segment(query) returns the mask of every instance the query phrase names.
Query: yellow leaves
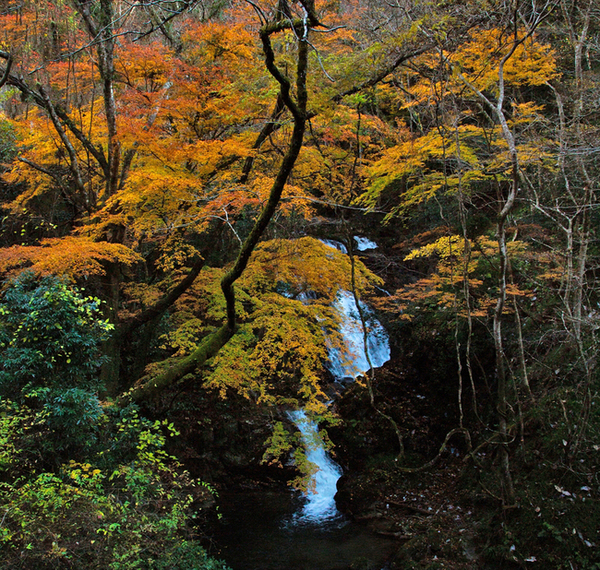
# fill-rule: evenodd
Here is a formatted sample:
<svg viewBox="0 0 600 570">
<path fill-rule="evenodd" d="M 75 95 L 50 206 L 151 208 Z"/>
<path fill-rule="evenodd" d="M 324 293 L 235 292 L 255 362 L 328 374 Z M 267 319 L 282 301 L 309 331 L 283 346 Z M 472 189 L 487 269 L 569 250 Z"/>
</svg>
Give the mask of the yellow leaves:
<svg viewBox="0 0 600 570">
<path fill-rule="evenodd" d="M 262 462 L 271 465 L 278 465 L 281 457 L 293 450 L 292 438 L 290 434 L 285 428 L 282 422 L 276 422 L 273 427 L 273 430 L 271 435 L 265 444 L 266 450 L 263 456 Z"/>
<path fill-rule="evenodd" d="M 373 208 L 383 192 L 391 188 L 401 195 L 399 204 L 395 211 L 397 213 L 429 200 L 441 191 L 453 192 L 458 188 L 459 175 L 456 171 L 459 164 L 461 170 L 460 174 L 463 190 L 468 190 L 470 184 L 490 176 L 485 173 L 484 155 L 480 149 L 483 141 L 490 139 L 490 133 L 486 133 L 483 129 L 465 123 L 453 129 L 435 129 L 421 136 L 414 136 L 403 129 L 404 140 L 384 151 L 379 159 L 365 169 L 368 176 L 369 187 L 357 202 Z"/>
<path fill-rule="evenodd" d="M 398 126 L 399 142 L 384 151 L 363 170 L 367 176 L 367 191 L 359 198 L 359 203 L 375 209 L 382 197 L 398 196 L 391 215 L 401 214 L 410 208 L 424 203 L 443 192 L 451 193 L 460 188 L 466 195 L 482 187 L 481 181 L 490 180 L 497 181 L 508 175 L 512 164 L 505 139 L 492 113 L 485 117 L 479 116 L 480 97 L 466 85 L 472 85 L 492 100 L 498 88 L 500 67 L 504 57 L 502 76 L 507 91 L 504 106 L 510 127 L 514 134 L 521 167 L 540 166 L 546 169 L 552 169 L 551 157 L 540 148 L 548 147 L 541 134 L 544 126 L 543 106 L 524 100 L 522 94 L 517 97 L 508 97 L 522 86 L 541 86 L 557 76 L 557 65 L 553 51 L 534 37 L 526 38 L 523 30 L 516 35 L 497 29 L 474 29 L 468 41 L 461 43 L 453 53 L 425 53 L 396 78 L 402 89 L 394 89 L 389 85 L 378 88 L 378 94 L 385 98 L 391 112 L 399 108 L 411 118 L 405 121 L 412 126 L 409 133 L 403 123 Z M 433 108 L 437 109 L 435 118 L 431 115 Z M 429 73 L 420 73 L 419 69 L 426 69 Z"/>
<path fill-rule="evenodd" d="M 429 257 L 436 254 L 442 259 L 447 259 L 452 256 L 461 256 L 464 249 L 464 241 L 462 237 L 457 235 L 445 236 L 440 238 L 434 242 L 412 251 L 403 259 L 407 261 L 421 257 Z"/>
<path fill-rule="evenodd" d="M 258 402 L 272 404 L 286 400 L 287 404 L 300 401 L 314 411 L 322 412 L 326 398 L 321 385 L 328 344 L 339 345 L 337 334 L 339 314 L 330 306 L 340 288 L 351 289 L 349 258 L 339 251 L 313 238 L 306 237 L 296 240 L 271 240 L 260 245 L 252 257 L 246 272 L 240 280 L 240 286 L 249 293 L 254 309 L 250 314 L 251 324 L 244 325 L 243 334 L 225 347 L 215 359 L 214 369 L 210 377 L 210 385 L 220 390 L 221 395 L 232 389 Z M 356 282 L 358 290 L 363 291 L 379 280 L 356 259 Z"/>
<path fill-rule="evenodd" d="M 315 239 L 309 237 L 296 240 L 271 240 L 260 245 L 250 260 L 247 270 L 236 285 L 239 330 L 214 359 L 206 384 L 224 396 L 231 390 L 264 405 L 285 404 L 295 408 L 299 402 L 316 412 L 322 412 L 327 399 L 321 386 L 328 347 L 341 345 L 338 332 L 340 315 L 330 306 L 340 287 L 351 288 L 349 258 L 339 251 Z M 225 317 L 225 308 L 220 287 L 223 270 L 204 268 L 192 288 L 179 299 L 170 318 L 171 331 L 162 337 L 163 348 L 179 356 L 190 352 L 210 327 L 222 322 Z M 364 291 L 379 280 L 356 259 L 356 281 L 358 290 Z"/>
<path fill-rule="evenodd" d="M 184 356 L 190 353 L 197 348 L 200 341 L 208 331 L 204 323 L 201 319 L 188 317 L 185 321 L 180 324 L 175 330 L 164 335 L 160 338 L 161 342 L 159 346 L 161 349 L 170 351 L 174 357 Z"/>
<path fill-rule="evenodd" d="M 472 317 L 488 317 L 495 307 L 497 295 L 497 269 L 498 241 L 485 236 L 466 241 L 461 235 L 441 236 L 434 241 L 416 248 L 404 257 L 405 261 L 417 261 L 427 258 L 435 263 L 428 276 L 420 279 L 398 291 L 391 297 L 384 300 L 388 309 L 400 312 L 400 318 L 410 320 L 423 309 L 430 309 L 455 312 L 462 317 L 466 317 L 468 311 Z M 526 242 L 513 240 L 507 243 L 508 254 L 515 262 L 527 260 L 529 254 Z M 516 283 L 506 285 L 507 296 L 531 296 L 531 291 Z M 468 291 L 468 299 L 464 296 Z"/>
<path fill-rule="evenodd" d="M 481 91 L 494 88 L 498 81 L 498 71 L 501 60 L 508 55 L 516 42 L 518 42 L 514 52 L 504 64 L 504 80 L 508 83 L 515 85 L 542 85 L 558 75 L 554 52 L 549 45 L 539 43 L 532 37 L 524 39 L 524 32 L 520 31 L 517 38 L 498 29 L 472 31 L 470 42 L 462 44 L 455 54 L 451 54 L 451 59 L 458 67 L 469 81 Z"/>
<path fill-rule="evenodd" d="M 462 124 L 443 126 L 418 136 L 408 132 L 403 126 L 399 127 L 400 142 L 384 150 L 379 158 L 364 169 L 367 176 L 367 189 L 356 202 L 374 209 L 382 196 L 388 197 L 390 193 L 397 196 L 388 218 L 405 212 L 442 194 L 451 195 L 460 189 L 466 196 L 482 188 L 482 182 L 497 182 L 511 173 L 512 163 L 507 143 L 498 125 L 491 126 L 470 124 L 470 114 L 465 114 Z M 516 146 L 521 167 L 540 166 L 548 170 L 555 169 L 555 157 L 545 149 L 549 147 L 546 140 L 536 134 L 536 125 L 542 122 L 543 107 L 529 102 L 513 104 L 510 116 L 510 127 L 515 134 L 517 142 Z"/>
<path fill-rule="evenodd" d="M 62 468 L 74 482 L 80 484 L 92 483 L 104 477 L 100 469 L 92 469 L 92 465 L 89 463 L 81 463 L 70 460 L 68 464 L 63 465 Z"/>
<path fill-rule="evenodd" d="M 156 261 L 157 268 L 166 273 L 174 271 L 180 268 L 193 263 L 197 259 L 201 258 L 200 254 L 196 248 L 186 242 L 179 236 L 171 236 L 159 248 L 160 254 Z"/>
<path fill-rule="evenodd" d="M 284 400 L 289 404 L 301 400 L 311 402 L 314 407 L 318 401 L 324 402 L 326 397 L 320 386 L 320 376 L 326 356 L 326 347 L 323 328 L 330 320 L 322 307 L 307 305 L 298 300 L 288 299 L 280 295 L 271 293 L 262 297 L 260 306 L 253 314 L 252 324 L 245 327 L 218 353 L 207 385 L 218 390 L 223 397 L 229 390 L 233 390 L 258 403 L 274 405 Z"/>
<path fill-rule="evenodd" d="M 122 245 L 103 242 L 95 242 L 83 237 L 67 237 L 63 238 L 52 238 L 43 240 L 39 246 L 14 246 L 10 248 L 0 249 L 0 274 L 12 274 L 17 273 L 24 269 L 29 269 L 42 275 L 67 275 L 73 279 L 106 274 L 106 264 L 115 264 L 132 265 L 142 260 L 137 253 Z"/>
<path fill-rule="evenodd" d="M 291 296 L 309 293 L 316 295 L 324 303 L 332 302 L 340 288 L 348 290 L 352 289 L 350 281 L 351 272 L 349 257 L 337 250 L 311 237 L 307 237 L 294 240 L 273 240 L 260 244 L 252 256 L 248 268 L 241 281 L 249 291 L 255 294 L 281 287 Z M 380 284 L 381 280 L 368 270 L 359 260 L 355 260 L 356 266 L 356 287 L 359 293 L 367 290 L 374 284 Z"/>
<path fill-rule="evenodd" d="M 529 102 L 513 103 L 512 108 L 512 119 L 509 124 L 513 127 L 524 124 L 529 124 L 535 121 L 540 121 L 544 119 L 542 113 L 544 109 L 544 105 L 543 105 L 530 101 Z"/>
</svg>

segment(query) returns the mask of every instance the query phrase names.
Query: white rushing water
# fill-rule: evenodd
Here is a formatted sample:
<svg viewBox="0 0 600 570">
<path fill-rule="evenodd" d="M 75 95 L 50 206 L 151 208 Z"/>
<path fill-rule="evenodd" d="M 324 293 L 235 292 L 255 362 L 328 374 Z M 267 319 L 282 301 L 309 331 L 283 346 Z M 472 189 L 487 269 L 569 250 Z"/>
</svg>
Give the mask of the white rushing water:
<svg viewBox="0 0 600 570">
<path fill-rule="evenodd" d="M 356 243 L 356 247 L 358 251 L 365 251 L 371 249 L 375 249 L 378 247 L 376 243 L 372 241 L 367 238 L 359 236 L 353 236 Z"/>
<path fill-rule="evenodd" d="M 346 245 L 339 241 L 326 239 L 320 239 L 321 242 L 326 245 L 334 249 L 336 249 L 340 251 L 345 254 L 349 253 L 348 252 Z"/>
<path fill-rule="evenodd" d="M 342 474 L 342 470 L 332 459 L 326 450 L 319 433 L 318 425 L 312 420 L 308 418 L 302 409 L 287 413 L 301 433 L 307 460 L 316 465 L 317 470 L 311 477 L 308 490 L 305 494 L 306 501 L 298 519 L 304 522 L 320 522 L 334 518 L 339 515 L 334 499 L 337 489 L 336 483 Z"/>
<path fill-rule="evenodd" d="M 328 351 L 329 362 L 328 368 L 336 380 L 341 381 L 355 380 L 358 376 L 369 372 L 369 360 L 374 368 L 378 368 L 390 359 L 390 351 L 389 338 L 384 328 L 367 305 L 361 302 L 361 309 L 367 321 L 367 344 L 369 358 L 365 352 L 363 327 L 352 292 L 340 291 L 333 305 L 340 315 L 340 330 L 345 348 L 342 352 L 332 344 Z M 287 413 L 301 433 L 307 459 L 318 467 L 311 477 L 303 508 L 295 519 L 299 522 L 319 523 L 334 519 L 339 516 L 334 497 L 337 491 L 337 482 L 343 471 L 333 460 L 325 448 L 319 434 L 318 425 L 308 417 L 302 409 Z M 346 253 L 345 247 L 339 242 L 327 241 L 323 242 Z M 365 249 L 377 247 L 372 241 Z"/>
<path fill-rule="evenodd" d="M 363 327 L 352 292 L 340 291 L 333 305 L 340 315 L 341 326 L 340 330 L 345 348 L 344 353 L 335 347 L 330 347 L 328 352 L 329 360 L 328 368 L 336 380 L 353 380 L 369 371 L 369 358 L 374 369 L 380 367 L 391 358 L 388 334 L 379 321 L 374 317 L 373 313 L 365 303 L 360 302 L 361 309 L 366 320 L 367 334 L 368 360 L 365 348 Z"/>
</svg>

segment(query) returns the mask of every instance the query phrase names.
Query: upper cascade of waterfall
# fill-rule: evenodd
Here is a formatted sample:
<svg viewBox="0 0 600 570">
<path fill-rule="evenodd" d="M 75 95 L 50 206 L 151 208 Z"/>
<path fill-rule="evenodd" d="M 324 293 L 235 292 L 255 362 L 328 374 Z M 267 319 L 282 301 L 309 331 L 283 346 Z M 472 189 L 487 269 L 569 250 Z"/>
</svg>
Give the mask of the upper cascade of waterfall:
<svg viewBox="0 0 600 570">
<path fill-rule="evenodd" d="M 340 330 L 347 353 L 343 354 L 339 349 L 330 346 L 328 368 L 335 378 L 340 380 L 349 378 L 354 379 L 370 370 L 369 359 L 373 368 L 381 367 L 385 363 L 390 360 L 391 355 L 389 337 L 383 326 L 375 317 L 371 309 L 364 302 L 359 301 L 360 307 L 366 322 L 368 358 L 365 348 L 363 324 L 353 295 L 347 291 L 340 291 L 333 305 L 340 315 L 341 324 Z"/>
<path fill-rule="evenodd" d="M 353 380 L 369 371 L 371 367 L 376 368 L 380 367 L 391 358 L 389 336 L 368 305 L 359 300 L 360 312 L 357 307 L 354 296 L 350 291 L 340 290 L 333 304 L 333 308 L 337 311 L 340 317 L 340 331 L 345 349 L 341 350 L 330 343 L 328 350 L 329 363 L 327 367 L 334 377 L 339 380 L 348 379 Z M 377 244 L 364 237 L 354 236 L 359 251 L 377 248 Z M 348 254 L 346 246 L 340 241 L 321 239 L 322 243 L 343 253 Z M 311 292 L 304 292 L 297 296 L 302 302 L 312 298 Z M 362 322 L 360 311 L 366 322 Z M 366 336 L 364 330 L 366 326 Z"/>
<path fill-rule="evenodd" d="M 359 251 L 364 251 L 372 249 L 377 249 L 378 245 L 373 241 L 365 237 L 361 236 L 354 236 L 354 240 L 356 243 L 356 249 Z M 319 239 L 322 243 L 328 246 L 338 250 L 345 254 L 349 253 L 347 247 L 344 243 L 336 240 L 323 239 Z"/>
<path fill-rule="evenodd" d="M 323 243 L 323 244 L 335 249 L 336 249 L 345 254 L 349 253 L 348 252 L 346 245 L 339 241 L 335 240 L 323 239 L 318 240 Z"/>
<path fill-rule="evenodd" d="M 356 247 L 358 251 L 365 251 L 371 249 L 375 249 L 378 247 L 376 243 L 371 240 L 365 237 L 357 236 L 353 236 L 356 243 Z"/>
<path fill-rule="evenodd" d="M 327 451 L 319 434 L 318 425 L 308 417 L 303 410 L 289 411 L 288 415 L 298 428 L 301 433 L 302 439 L 305 449 L 306 459 L 315 465 L 317 469 L 311 478 L 308 490 L 305 494 L 306 502 L 298 518 L 303 522 L 319 523 L 339 517 L 339 515 L 334 498 L 337 491 L 337 482 L 342 474 L 342 470 L 331 458 Z"/>
</svg>

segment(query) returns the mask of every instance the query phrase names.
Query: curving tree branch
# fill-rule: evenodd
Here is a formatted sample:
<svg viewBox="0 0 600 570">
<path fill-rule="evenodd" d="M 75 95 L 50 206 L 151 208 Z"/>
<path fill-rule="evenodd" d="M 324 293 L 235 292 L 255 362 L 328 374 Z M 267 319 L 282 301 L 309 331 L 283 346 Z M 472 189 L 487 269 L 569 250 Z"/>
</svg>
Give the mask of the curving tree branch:
<svg viewBox="0 0 600 570">
<path fill-rule="evenodd" d="M 234 334 L 236 326 L 235 293 L 234 284 L 246 268 L 251 255 L 274 214 L 280 201 L 283 190 L 301 149 L 308 115 L 307 110 L 308 94 L 306 85 L 308 61 L 308 44 L 305 38 L 308 33 L 309 17 L 292 22 L 288 20 L 266 24 L 261 28 L 260 33 L 267 70 L 280 84 L 280 97 L 285 107 L 293 114 L 294 126 L 288 147 L 273 184 L 267 201 L 248 236 L 242 245 L 233 266 L 223 278 L 221 284 L 227 307 L 227 319 L 222 327 L 205 338 L 197 349 L 188 356 L 156 376 L 141 378 L 132 390 L 120 398 L 119 403 L 125 403 L 131 400 L 142 401 L 153 396 L 163 389 L 173 384 L 215 356 Z M 292 97 L 292 84 L 285 74 L 277 67 L 271 41 L 271 35 L 295 25 L 298 49 L 295 84 L 296 98 Z"/>
</svg>

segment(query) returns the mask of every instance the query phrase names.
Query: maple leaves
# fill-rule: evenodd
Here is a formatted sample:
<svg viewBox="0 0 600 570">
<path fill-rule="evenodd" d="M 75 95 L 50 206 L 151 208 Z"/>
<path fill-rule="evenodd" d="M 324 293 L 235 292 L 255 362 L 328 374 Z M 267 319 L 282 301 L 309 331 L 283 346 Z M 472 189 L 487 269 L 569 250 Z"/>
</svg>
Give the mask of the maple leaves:
<svg viewBox="0 0 600 570">
<path fill-rule="evenodd" d="M 238 331 L 216 356 L 206 377 L 206 385 L 225 396 L 232 391 L 261 404 L 295 407 L 301 405 L 318 414 L 324 413 L 326 400 L 323 383 L 328 348 L 335 346 L 344 352 L 339 330 L 341 316 L 331 304 L 341 289 L 351 289 L 350 261 L 346 255 L 316 239 L 307 237 L 295 240 L 274 240 L 263 242 L 254 253 L 238 286 L 237 301 Z M 221 270 L 205 268 L 189 292 L 178 301 L 170 318 L 172 330 L 162 338 L 163 348 L 182 356 L 196 350 L 205 332 L 224 319 L 226 308 L 218 287 L 222 274 Z M 364 295 L 381 281 L 359 261 L 355 261 L 357 290 Z"/>
<path fill-rule="evenodd" d="M 281 288 L 281 293 L 296 299 L 308 294 L 318 297 L 324 302 L 331 303 L 340 289 L 352 290 L 350 262 L 348 256 L 336 249 L 314 238 L 307 237 L 294 240 L 272 240 L 259 245 L 252 257 L 248 270 L 241 280 L 253 294 L 260 294 L 263 290 L 272 290 L 274 285 Z M 359 295 L 368 290 L 376 283 L 382 282 L 359 262 L 355 286 Z"/>
<path fill-rule="evenodd" d="M 446 235 L 424 245 L 413 249 L 404 257 L 404 261 L 413 262 L 427 260 L 434 265 L 427 277 L 421 278 L 399 290 L 393 295 L 380 301 L 381 306 L 398 314 L 401 319 L 411 320 L 426 306 L 433 310 L 465 318 L 469 317 L 486 319 L 490 317 L 495 306 L 495 296 L 497 288 L 496 276 L 499 248 L 498 241 L 485 236 L 465 242 L 464 237 L 457 235 Z M 508 253 L 514 261 L 514 266 L 518 267 L 522 260 L 536 259 L 540 266 L 552 266 L 553 260 L 549 257 L 543 258 L 530 252 L 528 244 L 524 241 L 514 240 L 508 243 Z M 520 286 L 513 282 L 507 289 L 507 294 L 512 297 L 533 297 L 531 286 Z M 529 275 L 519 276 L 520 280 L 526 284 Z M 505 312 L 512 312 L 512 308 L 506 307 Z"/>
<path fill-rule="evenodd" d="M 241 244 L 241 252 L 230 271 L 204 268 L 194 290 L 206 300 L 203 307 L 183 311 L 184 295 L 170 319 L 174 328 L 161 339 L 161 350 L 179 357 L 197 349 L 225 317 L 233 333 L 236 316 L 243 329 L 227 349 L 239 355 L 242 347 L 255 368 L 306 380 L 307 393 L 319 393 L 308 369 L 323 358 L 317 349 L 325 328 L 335 329 L 335 317 L 325 310 L 340 288 L 351 289 L 348 258 L 309 237 L 256 244 L 274 216 L 294 238 L 293 223 L 323 213 L 322 203 L 377 209 L 384 203 L 390 219 L 442 196 L 459 196 L 463 202 L 486 203 L 511 177 L 511 150 L 497 121 L 488 114 L 469 85 L 493 98 L 499 86 L 493 70 L 514 46 L 502 77 L 515 97 L 508 114 L 508 127 L 515 133 L 521 167 L 550 169 L 550 155 L 540 152 L 546 108 L 526 97 L 526 88 L 539 87 L 558 76 L 553 51 L 533 36 L 474 26 L 461 42 L 448 42 L 441 31 L 446 21 L 427 18 L 421 6 L 413 13 L 385 18 L 375 11 L 367 16 L 357 2 L 340 11 L 328 4 L 290 6 L 290 16 L 279 20 L 274 5 L 231 4 L 216 19 L 206 19 L 193 10 L 162 27 L 161 34 L 138 34 L 143 17 L 111 18 L 108 28 L 98 26 L 116 7 L 107 1 L 105 13 L 89 11 L 84 2 L 62 7 L 65 23 L 58 32 L 55 58 L 41 52 L 35 55 L 40 89 L 13 77 L 10 81 L 29 100 L 25 104 L 12 99 L 12 122 L 18 134 L 20 157 L 6 178 L 24 189 L 9 206 L 14 213 L 26 208 L 52 222 L 68 208 L 69 222 L 61 227 L 63 237 L 3 251 L 1 268 L 6 274 L 31 266 L 37 271 L 66 273 L 75 278 L 100 275 L 116 265 L 144 267 L 149 285 L 125 283 L 127 310 L 115 295 L 113 311 L 131 317 L 135 307 L 149 307 L 200 251 L 204 255 L 221 226 L 221 266 Z M 448 292 L 459 283 L 449 267 L 463 262 L 460 239 L 437 242 L 411 255 L 438 259 L 435 282 L 420 282 L 421 291 L 449 306 Z M 482 286 L 481 272 L 494 240 L 468 245 L 473 252 L 465 266 L 473 292 Z M 257 380 L 240 380 L 234 356 L 220 355 L 218 379 L 238 377 L 237 386 Z M 366 293 L 374 277 L 359 265 L 355 284 L 358 294 Z M 270 346 L 287 346 L 288 361 L 277 368 Z M 304 41 L 307 23 L 326 32 Z M 377 37 L 369 27 L 370 22 L 386 29 Z M 235 304 L 232 283 L 238 279 L 240 291 Z M 303 333 L 300 345 L 291 336 L 294 328 Z M 222 299 L 217 281 L 222 280 L 227 302 Z M 9 26 L 5 38 L 17 41 Z M 307 293 L 318 299 L 302 303 Z M 324 26 L 343 21 L 347 27 Z"/>
<path fill-rule="evenodd" d="M 550 48 L 521 33 L 515 38 L 498 29 L 476 29 L 471 32 L 469 39 L 454 51 L 437 58 L 430 53 L 421 57 L 423 65 L 431 69 L 430 73 L 421 74 L 413 73 L 406 86 L 393 97 L 409 113 L 410 119 L 398 119 L 397 144 L 383 150 L 381 157 L 365 168 L 369 179 L 367 190 L 359 201 L 372 209 L 388 188 L 399 196 L 399 201 L 389 215 L 398 215 L 442 193 L 452 195 L 459 191 L 468 194 L 510 178 L 512 170 L 511 151 L 504 136 L 502 126 L 495 121 L 476 120 L 482 113 L 479 102 L 464 86 L 471 85 L 474 89 L 495 95 L 498 85 L 498 64 L 516 42 L 516 47 L 504 67 L 503 82 L 515 90 L 521 87 L 543 85 L 557 75 L 554 53 Z M 514 101 L 509 116 L 509 127 L 517 137 L 517 150 L 522 168 L 529 166 L 551 168 L 551 155 L 543 151 L 543 139 L 535 133 L 545 122 L 543 106 L 531 101 Z M 434 104 L 444 115 L 445 122 L 428 124 L 427 106 Z M 444 71 L 443 80 L 436 79 Z M 415 133 L 415 125 L 423 125 Z"/>
<path fill-rule="evenodd" d="M 74 280 L 107 274 L 110 264 L 133 265 L 141 261 L 141 257 L 130 249 L 122 245 L 103 242 L 96 242 L 84 237 L 66 237 L 64 238 L 49 238 L 42 240 L 39 246 L 15 246 L 0 249 L 0 274 L 6 275 L 15 274 L 26 268 L 40 275 L 53 275 L 68 276 Z"/>
<path fill-rule="evenodd" d="M 451 55 L 450 59 L 460 73 L 464 74 L 466 80 L 472 83 L 481 91 L 496 90 L 498 79 L 498 64 L 510 51 L 516 41 L 518 44 L 504 66 L 504 80 L 511 85 L 520 86 L 524 85 L 537 86 L 542 85 L 558 76 L 557 67 L 554 50 L 547 44 L 540 43 L 530 36 L 523 30 L 514 33 L 498 29 L 480 30 L 472 31 L 469 41 L 461 45 L 459 50 Z"/>
</svg>

